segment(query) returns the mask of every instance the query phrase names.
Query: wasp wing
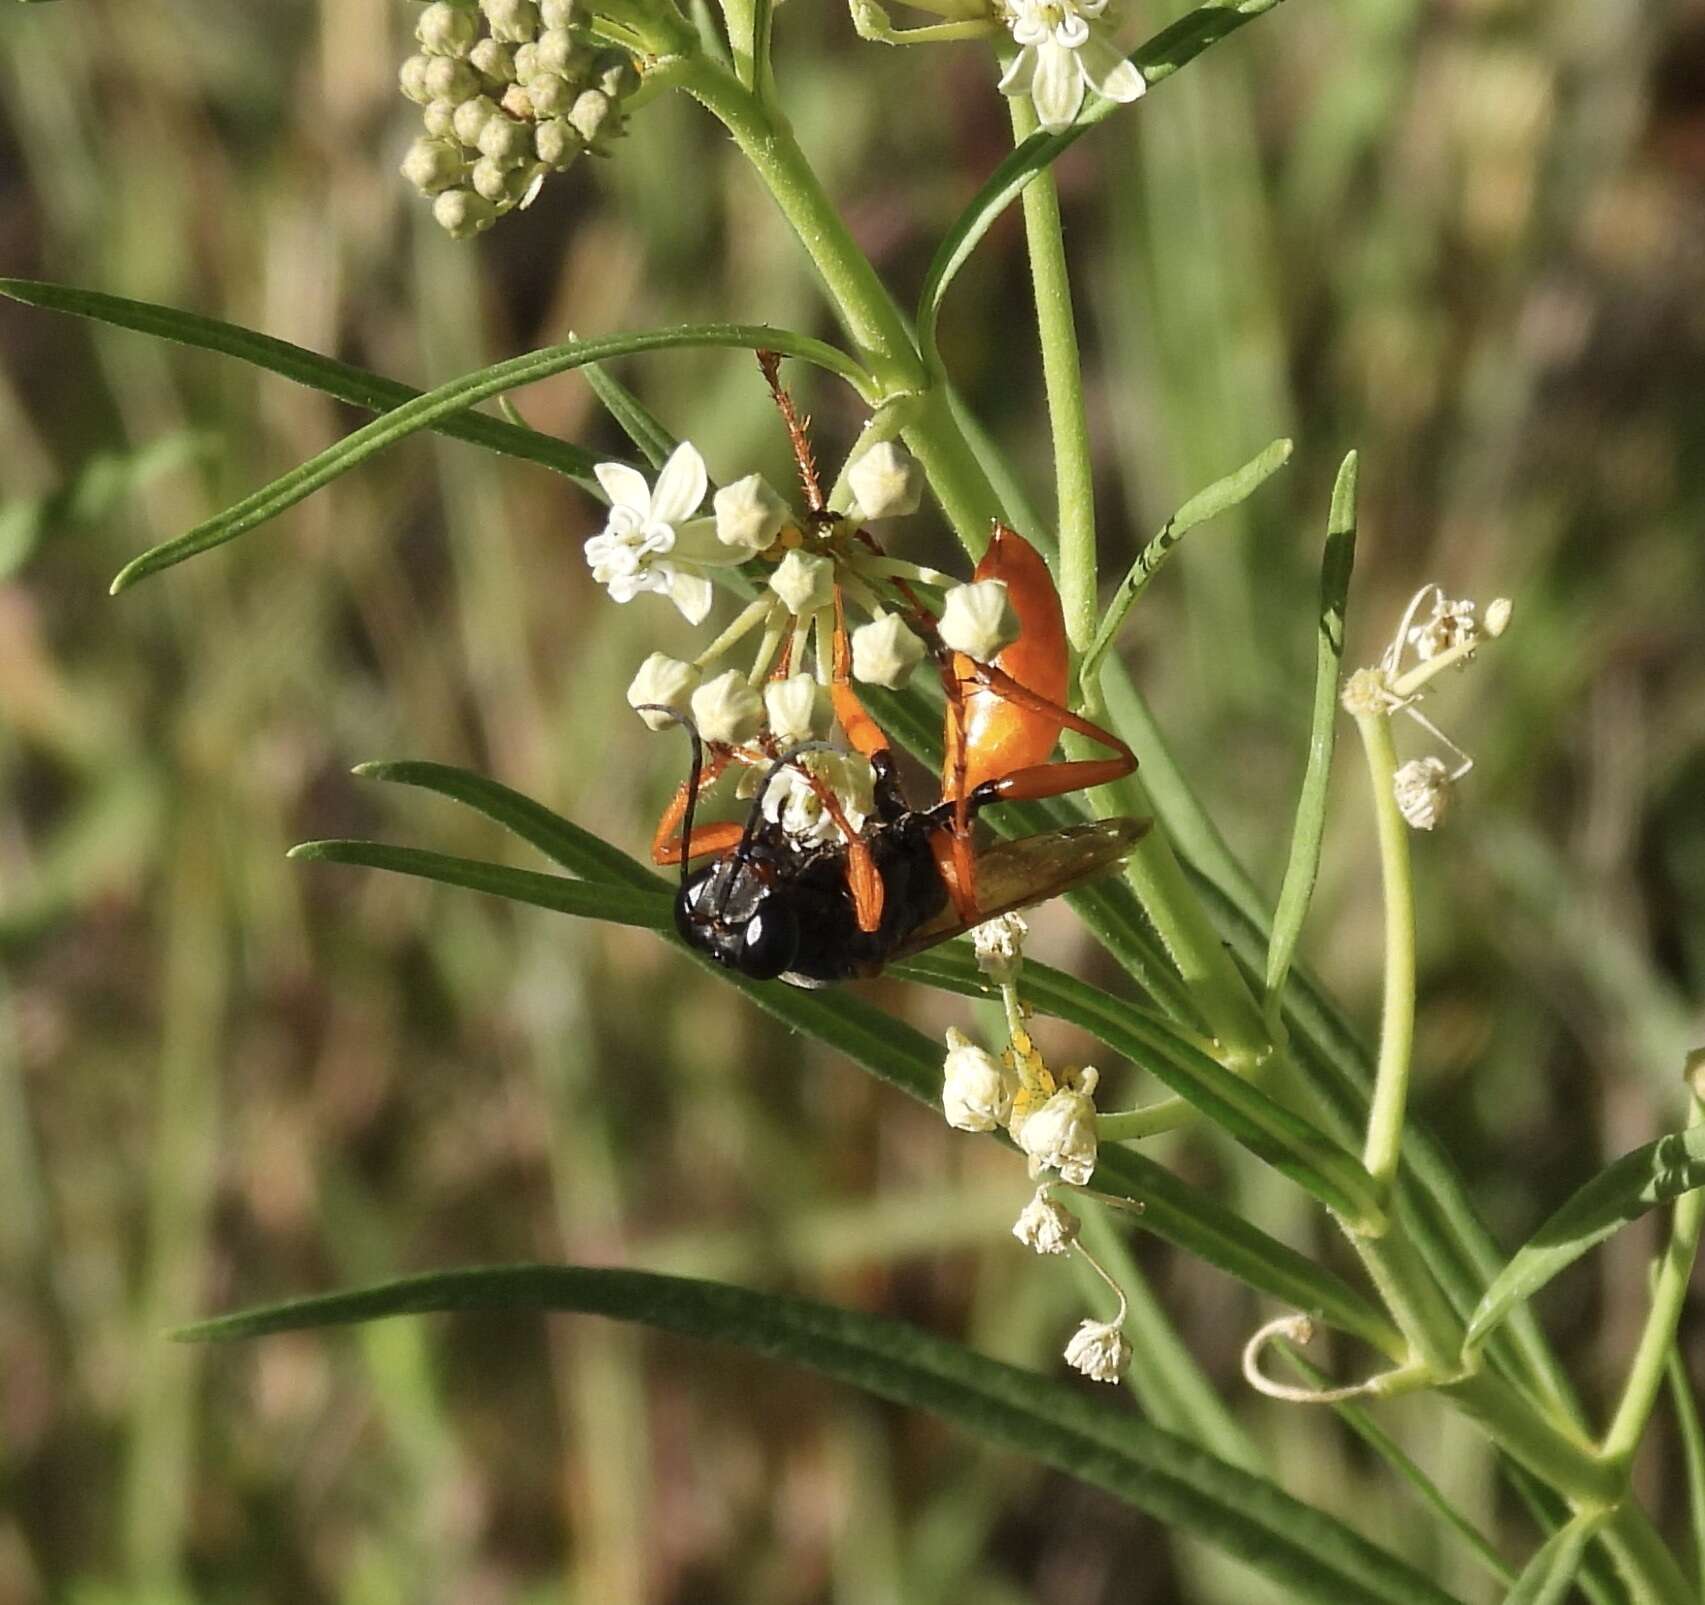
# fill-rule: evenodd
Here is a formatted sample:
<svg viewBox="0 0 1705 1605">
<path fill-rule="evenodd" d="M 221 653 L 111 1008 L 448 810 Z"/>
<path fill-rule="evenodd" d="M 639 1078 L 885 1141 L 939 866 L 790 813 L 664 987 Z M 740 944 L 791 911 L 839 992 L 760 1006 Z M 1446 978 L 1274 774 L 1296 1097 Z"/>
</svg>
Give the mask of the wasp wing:
<svg viewBox="0 0 1705 1605">
<path fill-rule="evenodd" d="M 965 922 L 952 905 L 913 931 L 890 955 L 891 960 L 903 959 L 965 932 L 975 924 L 1050 900 L 1121 862 L 1152 825 L 1151 819 L 1112 818 L 996 843 L 976 855 L 975 866 L 978 920 Z"/>
</svg>

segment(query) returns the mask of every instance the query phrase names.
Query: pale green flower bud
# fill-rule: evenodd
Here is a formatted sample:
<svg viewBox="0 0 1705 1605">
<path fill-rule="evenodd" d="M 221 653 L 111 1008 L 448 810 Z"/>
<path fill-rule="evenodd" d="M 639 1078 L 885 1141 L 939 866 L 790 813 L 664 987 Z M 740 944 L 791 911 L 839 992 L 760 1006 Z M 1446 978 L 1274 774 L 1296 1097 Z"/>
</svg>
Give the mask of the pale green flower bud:
<svg viewBox="0 0 1705 1605">
<path fill-rule="evenodd" d="M 531 100 L 535 115 L 541 118 L 564 118 L 572 107 L 576 94 L 574 88 L 563 77 L 539 73 L 529 84 L 526 91 Z"/>
<path fill-rule="evenodd" d="M 550 29 L 542 33 L 536 42 L 535 60 L 538 71 L 561 75 L 570 75 L 584 67 L 588 60 L 588 53 L 578 45 L 566 29 Z"/>
<path fill-rule="evenodd" d="M 1486 634 L 1494 639 L 1501 636 L 1508 627 L 1513 611 L 1513 603 L 1509 598 L 1499 597 L 1488 603 L 1485 611 L 1483 623 Z"/>
<path fill-rule="evenodd" d="M 834 564 L 830 558 L 795 549 L 788 552 L 769 580 L 769 586 L 795 616 L 807 616 L 831 604 L 834 596 Z"/>
<path fill-rule="evenodd" d="M 497 215 L 493 204 L 469 189 L 453 188 L 441 192 L 435 200 L 433 210 L 435 219 L 453 238 L 460 239 L 471 237 L 489 227 Z"/>
<path fill-rule="evenodd" d="M 515 167 L 533 155 L 530 131 L 520 123 L 500 113 L 489 118 L 480 131 L 478 146 L 481 154 L 506 169 Z"/>
<path fill-rule="evenodd" d="M 645 704 L 663 705 L 681 714 L 687 709 L 689 698 L 701 679 L 700 671 L 691 664 L 674 659 L 660 652 L 654 652 L 643 663 L 627 691 L 628 704 L 637 709 Z M 655 712 L 642 712 L 638 715 L 652 731 L 663 731 L 672 722 L 663 715 Z"/>
<path fill-rule="evenodd" d="M 575 19 L 576 5 L 574 0 L 540 0 L 540 13 L 543 26 L 547 29 L 566 29 Z"/>
<path fill-rule="evenodd" d="M 729 670 L 707 682 L 692 694 L 690 711 L 704 741 L 736 744 L 745 742 L 757 733 L 764 711 L 761 699 L 747 684 L 739 670 Z"/>
<path fill-rule="evenodd" d="M 1008 599 L 1006 583 L 996 580 L 984 580 L 954 587 L 947 592 L 938 628 L 941 639 L 949 648 L 982 663 L 992 662 L 1003 647 L 1017 639 L 1021 627 Z"/>
<path fill-rule="evenodd" d="M 763 698 L 771 733 L 780 741 L 787 744 L 809 740 L 813 732 L 813 721 L 817 702 L 818 688 L 814 679 L 809 673 L 799 673 L 778 681 L 768 681 L 764 687 Z"/>
<path fill-rule="evenodd" d="M 496 203 L 503 203 L 509 199 L 508 179 L 512 170 L 503 167 L 489 157 L 481 157 L 469 171 L 469 181 L 476 192 L 487 200 Z"/>
<path fill-rule="evenodd" d="M 529 41 L 516 47 L 513 56 L 516 81 L 524 85 L 529 84 L 538 73 L 536 46 Z"/>
<path fill-rule="evenodd" d="M 466 61 L 444 56 L 435 56 L 430 59 L 424 75 L 425 87 L 432 98 L 460 102 L 478 94 L 481 87 L 478 75 Z"/>
<path fill-rule="evenodd" d="M 534 0 L 480 0 L 487 18 L 492 36 L 502 42 L 519 43 L 530 41 L 536 36 L 539 26 L 539 12 Z"/>
<path fill-rule="evenodd" d="M 594 144 L 602 130 L 614 131 L 614 105 L 608 96 L 598 90 L 586 90 L 576 100 L 567 117 L 589 145 Z"/>
<path fill-rule="evenodd" d="M 917 511 L 921 501 L 924 480 L 920 465 L 894 441 L 879 442 L 865 452 L 848 468 L 848 482 L 863 518 L 877 520 L 909 515 Z"/>
<path fill-rule="evenodd" d="M 598 77 L 596 86 L 613 99 L 618 100 L 633 93 L 639 86 L 639 76 L 631 58 L 621 52 L 607 53 L 600 60 L 598 67 Z"/>
<path fill-rule="evenodd" d="M 480 136 L 488 120 L 497 114 L 498 108 L 488 96 L 480 95 L 464 101 L 455 108 L 452 120 L 452 127 L 455 138 L 470 149 L 478 149 Z"/>
<path fill-rule="evenodd" d="M 862 682 L 896 688 L 904 684 L 924 654 L 924 644 L 904 623 L 897 614 L 888 614 L 854 630 L 851 637 L 853 677 Z"/>
<path fill-rule="evenodd" d="M 427 134 L 436 138 L 454 138 L 454 120 L 457 109 L 457 103 L 448 99 L 433 99 L 423 110 L 423 123 Z"/>
<path fill-rule="evenodd" d="M 416 29 L 416 36 L 424 51 L 434 56 L 463 57 L 468 54 L 479 34 L 478 18 L 473 11 L 436 0 L 421 12 Z"/>
<path fill-rule="evenodd" d="M 557 171 L 566 170 L 580 153 L 584 143 L 578 132 L 566 120 L 556 119 L 538 125 L 535 131 L 535 143 L 539 159 Z"/>
<path fill-rule="evenodd" d="M 404 96 L 416 104 L 425 105 L 433 98 L 426 84 L 426 74 L 431 60 L 421 53 L 407 57 L 399 70 L 399 85 Z"/>
<path fill-rule="evenodd" d="M 460 181 L 464 167 L 462 151 L 453 140 L 423 138 L 413 141 L 400 167 L 401 175 L 424 195 L 434 195 Z"/>
<path fill-rule="evenodd" d="M 491 86 L 503 86 L 516 81 L 514 49 L 490 37 L 484 37 L 474 45 L 468 59 L 470 63 Z"/>
<path fill-rule="evenodd" d="M 787 505 L 759 474 L 754 473 L 717 491 L 713 500 L 717 537 L 723 544 L 755 554 L 771 545 L 789 514 Z"/>
<path fill-rule="evenodd" d="M 536 77 L 529 86 L 513 84 L 506 88 L 500 102 L 502 110 L 511 118 L 524 122 L 530 122 L 535 117 L 535 106 L 532 88 L 542 80 Z"/>
</svg>

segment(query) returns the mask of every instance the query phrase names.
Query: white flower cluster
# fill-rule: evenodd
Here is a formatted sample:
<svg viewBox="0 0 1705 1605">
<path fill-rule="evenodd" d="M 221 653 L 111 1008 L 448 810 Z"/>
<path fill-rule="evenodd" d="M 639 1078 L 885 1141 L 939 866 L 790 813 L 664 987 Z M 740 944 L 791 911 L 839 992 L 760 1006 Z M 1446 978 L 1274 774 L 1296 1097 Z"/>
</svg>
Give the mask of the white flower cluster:
<svg viewBox="0 0 1705 1605">
<path fill-rule="evenodd" d="M 438 0 L 422 9 L 415 33 L 420 50 L 405 61 L 398 75 L 403 94 L 422 108 L 425 133 L 410 146 L 401 166 L 402 175 L 433 203 L 434 217 L 455 239 L 480 233 L 505 212 L 531 203 L 548 172 L 565 170 L 584 150 L 602 154 L 622 126 L 621 103 L 639 84 L 632 62 L 624 52 L 597 44 L 576 22 L 574 0 L 480 0 L 478 7 Z"/>
<path fill-rule="evenodd" d="M 668 598 L 691 625 L 702 624 L 713 608 L 715 571 L 743 568 L 760 593 L 699 657 L 689 662 L 655 651 L 641 665 L 628 690 L 628 701 L 653 731 L 685 718 L 753 780 L 790 747 L 828 736 L 827 689 L 836 674 L 836 623 L 855 608 L 869 617 L 848 631 L 851 679 L 886 687 L 901 687 L 930 652 L 921 630 L 944 649 L 989 662 L 1018 635 L 1018 623 L 1001 581 L 958 583 L 945 573 L 881 555 L 866 537 L 865 524 L 917 510 L 923 479 L 917 463 L 891 441 L 871 447 L 848 466 L 845 476 L 855 498 L 855 511 L 843 517 L 799 516 L 761 476 L 752 473 L 714 491 L 700 451 L 683 441 L 651 480 L 626 463 L 600 463 L 594 472 L 610 503 L 604 526 L 583 546 L 592 577 L 619 604 L 650 593 Z M 859 830 L 873 808 L 871 766 L 853 755 L 811 753 L 773 777 L 762 812 L 805 846 L 826 843 L 843 825 Z M 925 622 L 895 585 L 939 592 L 940 620 Z M 712 669 L 740 642 L 756 634 L 760 644 L 749 668 Z M 824 798 L 832 795 L 842 814 L 838 821 Z"/>
<path fill-rule="evenodd" d="M 949 1124 L 961 1130 L 983 1133 L 1004 1127 L 1027 1158 L 1032 1178 L 1052 1170 L 1069 1185 L 1087 1185 L 1096 1167 L 1098 1145 L 1093 1097 L 1099 1072 L 1088 1066 L 1062 1079 L 1056 1089 L 1041 1096 L 1023 1091 L 1009 1057 L 998 1061 L 958 1029 L 949 1028 L 944 1066 L 943 1111 Z"/>
</svg>

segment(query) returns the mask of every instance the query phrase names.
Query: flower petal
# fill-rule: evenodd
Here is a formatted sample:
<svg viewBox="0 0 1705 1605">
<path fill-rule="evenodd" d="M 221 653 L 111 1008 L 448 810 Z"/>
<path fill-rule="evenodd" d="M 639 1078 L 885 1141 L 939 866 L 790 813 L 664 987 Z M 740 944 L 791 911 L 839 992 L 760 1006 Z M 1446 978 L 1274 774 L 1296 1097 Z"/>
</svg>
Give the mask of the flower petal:
<svg viewBox="0 0 1705 1605">
<path fill-rule="evenodd" d="M 596 465 L 594 469 L 595 477 L 615 505 L 627 507 L 644 518 L 650 508 L 652 496 L 644 476 L 635 469 L 625 464 L 610 462 Z"/>
<path fill-rule="evenodd" d="M 734 548 L 720 541 L 717 532 L 717 522 L 713 517 L 687 521 L 675 529 L 672 556 L 701 567 L 735 567 L 748 560 L 752 555 L 749 549 Z"/>
<path fill-rule="evenodd" d="M 704 499 L 708 486 L 708 477 L 702 457 L 690 442 L 682 441 L 661 469 L 655 488 L 651 493 L 650 516 L 654 522 L 677 524 L 691 517 Z"/>
<path fill-rule="evenodd" d="M 669 580 L 669 595 L 689 624 L 699 625 L 710 611 L 715 593 L 710 580 L 701 574 L 677 569 Z"/>
<path fill-rule="evenodd" d="M 1015 56 L 1000 79 L 998 87 L 1001 93 L 1014 97 L 1031 93 L 1036 64 L 1036 51 L 1032 48 L 1025 48 Z"/>
<path fill-rule="evenodd" d="M 1052 132 L 1062 130 L 1074 121 L 1083 101 L 1084 87 L 1075 52 L 1053 44 L 1037 46 L 1037 64 L 1031 92 L 1034 107 L 1042 126 Z"/>
<path fill-rule="evenodd" d="M 1106 98 L 1121 103 L 1133 102 L 1145 93 L 1147 86 L 1140 71 L 1099 31 L 1092 31 L 1089 40 L 1077 54 L 1083 74 L 1097 91 Z"/>
</svg>

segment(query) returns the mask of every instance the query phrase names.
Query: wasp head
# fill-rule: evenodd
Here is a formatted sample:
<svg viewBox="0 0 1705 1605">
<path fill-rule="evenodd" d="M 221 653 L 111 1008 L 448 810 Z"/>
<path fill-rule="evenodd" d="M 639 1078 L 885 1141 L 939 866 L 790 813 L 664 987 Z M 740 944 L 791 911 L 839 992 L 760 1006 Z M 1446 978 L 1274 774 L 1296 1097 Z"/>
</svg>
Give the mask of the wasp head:
<svg viewBox="0 0 1705 1605">
<path fill-rule="evenodd" d="M 736 852 L 709 865 L 683 883 L 675 901 L 675 928 L 686 943 L 726 967 L 754 980 L 773 980 L 791 967 L 799 950 L 799 922 L 784 882 L 778 884 L 768 872 L 768 866 Z"/>
</svg>

